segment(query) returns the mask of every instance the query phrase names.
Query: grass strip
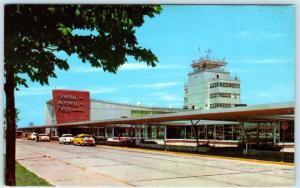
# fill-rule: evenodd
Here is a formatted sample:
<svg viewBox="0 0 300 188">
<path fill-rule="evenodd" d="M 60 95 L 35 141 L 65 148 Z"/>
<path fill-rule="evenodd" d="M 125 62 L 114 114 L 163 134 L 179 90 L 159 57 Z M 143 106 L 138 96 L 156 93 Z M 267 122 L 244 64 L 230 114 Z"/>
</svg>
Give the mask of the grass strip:
<svg viewBox="0 0 300 188">
<path fill-rule="evenodd" d="M 35 174 L 31 172 L 17 162 L 16 163 L 16 185 L 19 186 L 53 186 L 45 180 L 39 177 Z"/>
</svg>

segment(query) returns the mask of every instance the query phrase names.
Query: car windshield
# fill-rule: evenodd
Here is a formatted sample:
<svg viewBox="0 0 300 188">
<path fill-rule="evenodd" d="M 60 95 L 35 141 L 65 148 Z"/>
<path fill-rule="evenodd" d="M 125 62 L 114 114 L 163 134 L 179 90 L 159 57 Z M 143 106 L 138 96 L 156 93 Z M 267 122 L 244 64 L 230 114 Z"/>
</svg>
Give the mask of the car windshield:
<svg viewBox="0 0 300 188">
<path fill-rule="evenodd" d="M 71 135 L 65 135 L 62 137 L 74 137 Z"/>
</svg>

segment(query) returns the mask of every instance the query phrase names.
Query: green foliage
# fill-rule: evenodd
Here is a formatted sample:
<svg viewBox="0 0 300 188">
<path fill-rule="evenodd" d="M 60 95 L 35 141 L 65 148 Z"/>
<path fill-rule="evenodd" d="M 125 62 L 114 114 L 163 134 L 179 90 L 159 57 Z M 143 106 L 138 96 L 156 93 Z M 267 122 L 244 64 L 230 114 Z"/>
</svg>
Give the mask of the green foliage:
<svg viewBox="0 0 300 188">
<path fill-rule="evenodd" d="M 158 61 L 157 57 L 148 49 L 139 46 L 135 34 L 135 29 L 141 26 L 144 22 L 144 17 L 147 16 L 151 18 L 161 12 L 161 7 L 152 5 L 5 5 L 5 50 L 4 54 L 5 70 L 5 75 L 9 72 L 13 72 L 15 77 L 15 86 L 20 85 L 27 86 L 25 76 L 26 74 L 33 82 L 38 82 L 43 85 L 48 83 L 48 77 L 56 77 L 55 71 L 55 67 L 68 71 L 69 66 L 66 60 L 60 59 L 54 55 L 54 52 L 64 51 L 69 55 L 76 53 L 83 62 L 88 62 L 94 67 L 99 67 L 108 72 L 116 73 L 118 67 L 127 62 L 127 56 L 133 56 L 138 62 L 145 62 L 150 66 L 155 66 Z M 96 30 L 100 35 L 79 36 L 72 33 L 76 29 L 81 29 L 93 31 Z"/>
<path fill-rule="evenodd" d="M 52 186 L 47 181 L 39 177 L 35 174 L 29 171 L 24 167 L 17 162 L 16 163 L 16 185 L 19 186 Z"/>
<path fill-rule="evenodd" d="M 38 82 L 42 85 L 47 84 L 50 77 L 56 78 L 55 68 L 68 70 L 69 66 L 66 59 L 60 59 L 54 54 L 57 52 L 64 52 L 69 55 L 76 54 L 84 63 L 88 62 L 94 67 L 99 67 L 108 72 L 116 73 L 118 67 L 127 62 L 127 57 L 132 56 L 140 62 L 145 62 L 150 66 L 155 66 L 158 61 L 157 57 L 148 49 L 139 46 L 135 34 L 135 29 L 143 24 L 145 16 L 152 17 L 161 12 L 161 7 L 152 5 L 48 5 L 31 5 L 27 4 L 21 5 L 12 4 L 10 5 L 5 5 L 4 20 L 4 66 L 5 82 L 4 87 L 6 98 L 6 105 L 7 111 L 6 118 L 7 122 L 6 157 L 8 168 L 6 168 L 6 184 L 10 186 L 15 186 L 15 130 L 16 122 L 14 110 L 15 106 L 14 91 L 21 85 L 27 86 L 26 75 L 34 82 Z M 99 35 L 76 35 L 72 32 L 77 29 L 93 31 L 97 31 Z"/>
</svg>

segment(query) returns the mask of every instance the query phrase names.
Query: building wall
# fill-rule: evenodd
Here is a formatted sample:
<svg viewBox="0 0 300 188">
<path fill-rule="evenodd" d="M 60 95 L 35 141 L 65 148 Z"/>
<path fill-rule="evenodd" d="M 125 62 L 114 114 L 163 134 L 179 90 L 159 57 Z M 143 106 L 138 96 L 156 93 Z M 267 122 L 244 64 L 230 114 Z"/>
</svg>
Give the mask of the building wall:
<svg viewBox="0 0 300 188">
<path fill-rule="evenodd" d="M 56 124 L 56 118 L 54 114 L 54 112 L 53 105 L 48 103 L 46 103 L 45 108 L 45 124 L 48 125 Z"/>
<path fill-rule="evenodd" d="M 151 115 L 160 114 L 167 113 L 169 112 L 159 111 L 152 111 L 146 110 L 142 109 L 144 110 L 131 110 L 131 117 L 133 118 L 138 117 L 142 117 Z"/>
<path fill-rule="evenodd" d="M 129 107 L 111 104 L 93 101 L 91 101 L 90 120 L 92 121 L 106 119 L 111 119 L 120 118 L 123 116 L 131 117 L 130 116 L 130 109 Z"/>
<path fill-rule="evenodd" d="M 204 109 L 205 107 L 205 103 L 207 99 L 207 85 L 205 75 L 200 73 L 195 73 L 193 74 L 189 74 L 187 86 L 187 92 L 185 92 L 185 106 L 187 106 L 191 109 L 193 105 L 194 107 L 194 109 Z"/>
<path fill-rule="evenodd" d="M 180 109 L 166 109 L 162 108 L 158 109 L 152 109 L 147 107 L 128 105 L 125 104 L 111 103 L 98 100 L 91 100 L 90 103 L 90 121 L 103 120 L 108 119 L 112 119 L 136 117 L 141 117 L 147 115 L 158 114 L 170 112 L 181 111 Z M 49 125 L 56 124 L 56 120 L 55 116 L 52 102 L 47 102 L 45 108 L 45 124 Z"/>
</svg>

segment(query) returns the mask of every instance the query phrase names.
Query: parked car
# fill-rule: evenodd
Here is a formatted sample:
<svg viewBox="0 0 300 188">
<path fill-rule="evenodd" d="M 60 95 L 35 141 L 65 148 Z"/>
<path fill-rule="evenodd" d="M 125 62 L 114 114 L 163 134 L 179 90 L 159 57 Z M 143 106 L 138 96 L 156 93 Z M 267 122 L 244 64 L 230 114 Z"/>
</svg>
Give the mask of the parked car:
<svg viewBox="0 0 300 188">
<path fill-rule="evenodd" d="M 39 142 L 50 142 L 50 136 L 47 134 L 38 134 L 36 138 L 36 141 Z"/>
<path fill-rule="evenodd" d="M 86 134 L 80 134 L 76 136 L 75 136 L 73 140 L 73 144 L 76 145 L 91 145 L 95 146 L 95 142 L 94 138 L 90 135 Z"/>
<path fill-rule="evenodd" d="M 22 131 L 16 131 L 16 138 L 19 139 L 23 138 L 24 136 L 24 132 Z"/>
<path fill-rule="evenodd" d="M 30 134 L 28 138 L 30 140 L 36 140 L 37 136 L 37 133 L 34 132 Z"/>
<path fill-rule="evenodd" d="M 62 134 L 61 138 L 60 136 L 59 139 L 59 143 L 62 144 L 67 144 L 65 143 L 72 144 L 73 142 L 73 140 L 74 138 L 72 134 Z"/>
</svg>

